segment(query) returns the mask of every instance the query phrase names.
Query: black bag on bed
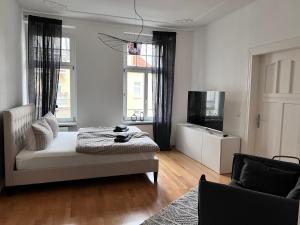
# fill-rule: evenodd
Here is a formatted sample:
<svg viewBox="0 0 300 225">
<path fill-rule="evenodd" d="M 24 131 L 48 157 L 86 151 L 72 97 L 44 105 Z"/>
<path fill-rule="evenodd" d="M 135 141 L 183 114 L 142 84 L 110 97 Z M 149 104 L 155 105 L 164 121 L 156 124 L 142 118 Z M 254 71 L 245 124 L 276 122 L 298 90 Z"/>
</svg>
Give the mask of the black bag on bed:
<svg viewBox="0 0 300 225">
<path fill-rule="evenodd" d="M 125 132 L 129 130 L 130 129 L 126 126 L 124 125 L 118 125 L 118 127 L 117 125 L 113 131 L 116 132 Z"/>
<path fill-rule="evenodd" d="M 122 143 L 127 142 L 131 139 L 131 135 L 126 134 L 124 135 L 117 135 L 117 136 L 114 140 L 115 142 L 119 142 Z"/>
</svg>

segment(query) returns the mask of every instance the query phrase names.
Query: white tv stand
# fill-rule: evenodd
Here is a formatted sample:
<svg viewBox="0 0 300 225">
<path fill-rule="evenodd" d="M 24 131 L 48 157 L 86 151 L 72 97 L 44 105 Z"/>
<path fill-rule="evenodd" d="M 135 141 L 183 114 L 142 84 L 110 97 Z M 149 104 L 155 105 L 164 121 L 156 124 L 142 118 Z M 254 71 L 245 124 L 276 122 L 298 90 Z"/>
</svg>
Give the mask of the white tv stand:
<svg viewBox="0 0 300 225">
<path fill-rule="evenodd" d="M 178 124 L 176 128 L 176 148 L 183 153 L 192 158 L 198 161 L 207 167 L 211 169 L 220 174 L 231 173 L 232 167 L 233 153 L 240 153 L 240 138 L 229 135 L 224 138 L 222 132 L 211 130 L 204 127 L 192 124 L 186 123 L 184 124 Z"/>
</svg>

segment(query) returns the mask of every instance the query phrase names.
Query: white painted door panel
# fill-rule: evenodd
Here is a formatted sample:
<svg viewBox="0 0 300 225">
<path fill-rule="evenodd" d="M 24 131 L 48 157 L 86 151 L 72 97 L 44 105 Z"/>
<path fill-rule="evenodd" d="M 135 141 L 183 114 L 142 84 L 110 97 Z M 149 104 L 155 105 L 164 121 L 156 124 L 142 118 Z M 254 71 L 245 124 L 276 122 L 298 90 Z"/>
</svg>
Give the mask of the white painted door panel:
<svg viewBox="0 0 300 225">
<path fill-rule="evenodd" d="M 261 156 L 270 158 L 275 155 L 279 155 L 280 151 L 280 132 L 281 126 L 282 108 L 282 104 L 278 103 L 269 103 L 267 102 L 263 104 L 260 115 L 261 119 L 260 120 L 260 127 L 257 131 L 257 135 L 256 138 L 257 142 L 256 147 L 256 153 Z"/>
<path fill-rule="evenodd" d="M 284 105 L 283 116 L 282 136 L 281 143 L 281 154 L 284 155 L 295 156 L 299 157 L 300 143 L 300 105 L 294 104 L 286 104 Z"/>
<path fill-rule="evenodd" d="M 261 57 L 259 86 L 258 111 L 260 117 L 256 134 L 255 149 L 255 154 L 271 158 L 276 155 L 300 156 L 300 49 L 290 50 L 267 54 Z"/>
</svg>

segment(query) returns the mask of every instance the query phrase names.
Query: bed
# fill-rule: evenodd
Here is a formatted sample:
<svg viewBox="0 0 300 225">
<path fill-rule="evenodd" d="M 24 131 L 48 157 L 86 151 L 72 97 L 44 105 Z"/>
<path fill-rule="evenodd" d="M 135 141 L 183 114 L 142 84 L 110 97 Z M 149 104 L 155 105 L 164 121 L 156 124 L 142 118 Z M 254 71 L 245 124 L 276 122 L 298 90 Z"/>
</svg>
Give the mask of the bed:
<svg viewBox="0 0 300 225">
<path fill-rule="evenodd" d="M 80 153 L 76 152 L 76 146 L 77 132 L 60 132 L 48 148 L 41 151 L 32 151 L 24 149 L 25 145 L 25 132 L 34 120 L 35 116 L 34 105 L 26 105 L 5 111 L 3 115 L 4 124 L 5 166 L 5 186 L 9 187 L 12 186 L 60 181 L 112 176 L 135 174 L 153 172 L 155 183 L 157 179 L 159 164 L 154 152 L 145 152 L 125 154 L 112 154 L 101 155 Z"/>
</svg>

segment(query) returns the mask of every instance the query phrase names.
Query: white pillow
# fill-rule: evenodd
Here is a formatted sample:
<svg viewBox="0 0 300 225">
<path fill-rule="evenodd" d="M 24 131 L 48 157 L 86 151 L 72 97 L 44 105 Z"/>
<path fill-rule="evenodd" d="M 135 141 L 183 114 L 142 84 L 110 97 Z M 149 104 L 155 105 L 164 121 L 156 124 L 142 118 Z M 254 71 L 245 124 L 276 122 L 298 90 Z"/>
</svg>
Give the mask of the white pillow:
<svg viewBox="0 0 300 225">
<path fill-rule="evenodd" d="M 53 140 L 53 134 L 51 129 L 46 120 L 42 118 L 42 119 L 35 122 L 30 127 L 27 132 L 26 139 L 27 144 L 26 145 L 26 149 L 31 150 L 37 151 L 46 149 L 51 143 Z"/>
<path fill-rule="evenodd" d="M 45 119 L 51 128 L 53 133 L 54 138 L 58 136 L 57 135 L 59 131 L 59 125 L 57 120 L 55 116 L 50 112 L 49 112 L 42 118 L 46 118 Z"/>
</svg>

